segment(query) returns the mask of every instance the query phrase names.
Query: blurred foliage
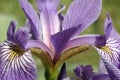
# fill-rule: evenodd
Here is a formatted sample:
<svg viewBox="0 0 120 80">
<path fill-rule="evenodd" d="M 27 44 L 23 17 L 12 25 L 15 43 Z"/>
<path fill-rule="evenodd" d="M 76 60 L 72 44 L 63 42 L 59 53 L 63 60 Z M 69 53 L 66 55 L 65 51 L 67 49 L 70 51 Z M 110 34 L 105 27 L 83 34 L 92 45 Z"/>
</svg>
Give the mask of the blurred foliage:
<svg viewBox="0 0 120 80">
<path fill-rule="evenodd" d="M 16 20 L 18 24 L 17 26 L 21 26 L 24 25 L 26 19 L 24 14 L 22 10 L 19 5 L 18 0 L 0 0 L 0 42 L 4 41 L 6 38 L 6 32 L 9 24 L 11 20 Z M 103 6 L 101 14 L 98 20 L 90 27 L 83 32 L 81 33 L 84 34 L 91 34 L 89 33 L 96 34 L 104 34 L 104 28 L 103 30 L 104 25 L 104 21 L 106 17 L 107 12 L 108 13 L 111 15 L 113 22 L 113 23 L 117 31 L 120 32 L 120 7 L 119 9 L 120 5 L 120 0 L 103 0 Z M 73 74 L 71 74 L 73 67 L 74 69 L 76 65 L 81 64 L 90 64 L 94 65 L 95 69 L 97 69 L 97 66 L 99 61 L 99 57 L 95 50 L 92 49 L 80 54 L 79 55 L 72 58 L 66 61 L 68 67 L 69 64 L 69 67 L 67 68 L 68 74 L 69 75 L 73 76 Z M 44 69 L 42 65 L 41 64 L 40 60 L 38 58 L 34 57 L 36 61 L 36 63 L 38 67 L 38 75 L 40 75 L 39 78 L 40 80 L 44 80 L 43 76 L 44 74 Z M 61 4 L 65 4 L 68 9 L 68 6 L 72 0 L 61 0 Z M 35 5 L 35 0 L 28 0 L 35 6 L 33 7 L 37 10 L 36 6 Z M 67 10 L 66 8 L 65 12 Z"/>
</svg>

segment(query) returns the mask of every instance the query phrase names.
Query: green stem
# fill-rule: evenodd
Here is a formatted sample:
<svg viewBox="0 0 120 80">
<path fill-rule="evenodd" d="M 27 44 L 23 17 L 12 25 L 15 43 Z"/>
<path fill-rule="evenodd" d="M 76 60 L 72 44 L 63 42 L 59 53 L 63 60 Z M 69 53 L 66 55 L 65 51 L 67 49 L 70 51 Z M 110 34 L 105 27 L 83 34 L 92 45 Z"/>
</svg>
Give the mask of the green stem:
<svg viewBox="0 0 120 80">
<path fill-rule="evenodd" d="M 51 68 L 46 67 L 45 70 L 45 79 L 48 80 L 58 80 L 58 76 L 59 74 L 58 69 L 54 67 L 53 69 L 53 67 Z"/>
</svg>

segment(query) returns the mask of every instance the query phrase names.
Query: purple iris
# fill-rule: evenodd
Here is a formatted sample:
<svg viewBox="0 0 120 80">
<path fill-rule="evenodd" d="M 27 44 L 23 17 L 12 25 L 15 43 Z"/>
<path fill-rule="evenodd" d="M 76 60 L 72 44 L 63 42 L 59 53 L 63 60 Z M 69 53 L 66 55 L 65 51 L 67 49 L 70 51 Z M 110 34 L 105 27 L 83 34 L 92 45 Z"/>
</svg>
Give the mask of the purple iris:
<svg viewBox="0 0 120 80">
<path fill-rule="evenodd" d="M 36 66 L 33 59 L 32 58 L 31 52 L 28 50 L 26 50 L 24 46 L 26 45 L 28 41 L 30 36 L 27 28 L 25 27 L 20 27 L 20 28 L 16 30 L 16 26 L 15 22 L 11 21 L 11 22 L 8 29 L 7 34 L 7 40 L 4 42 L 0 44 L 0 80 L 36 80 L 37 78 L 37 73 Z"/>
<path fill-rule="evenodd" d="M 108 16 L 108 20 L 106 23 L 107 26 L 105 30 L 106 34 L 107 35 L 89 35 L 77 36 L 88 27 L 95 21 L 96 21 L 99 16 L 101 10 L 102 0 L 74 0 L 69 7 L 67 12 L 66 15 L 62 16 L 61 10 L 62 11 L 64 7 L 58 11 L 57 11 L 59 4 L 60 0 L 36 0 L 38 9 L 38 13 L 34 10 L 31 4 L 26 0 L 19 0 L 20 5 L 24 12 L 27 18 L 27 23 L 25 26 L 15 30 L 16 27 L 15 22 L 11 22 L 11 23 L 8 29 L 7 36 L 7 40 L 4 42 L 0 44 L 0 79 L 3 80 L 37 80 L 37 75 L 36 66 L 32 58 L 31 53 L 36 55 L 40 58 L 42 62 L 45 67 L 45 76 L 46 80 L 56 80 L 61 76 L 58 76 L 59 73 L 58 68 L 62 63 L 63 65 L 64 61 L 73 56 L 79 53 L 87 50 L 91 46 L 95 47 L 100 53 L 100 55 L 108 55 L 106 59 L 107 59 L 113 63 L 117 60 L 117 62 L 118 62 L 119 47 L 117 46 L 119 41 L 118 35 L 117 37 L 112 36 L 114 32 L 117 34 L 113 28 L 112 28 L 110 23 L 109 25 L 111 19 Z M 118 63 L 115 62 L 115 66 L 118 66 Z M 112 45 L 108 46 L 110 41 Z M 115 42 L 116 45 L 114 45 Z"/>
<path fill-rule="evenodd" d="M 101 58 L 99 66 L 99 70 L 98 73 L 93 72 L 92 66 L 91 65 L 83 66 L 82 65 L 78 66 L 74 69 L 74 73 L 75 73 L 78 79 L 87 80 L 120 80 L 120 60 L 119 62 L 120 54 L 120 36 L 113 27 L 112 21 L 109 15 L 108 15 L 105 21 L 105 26 L 104 24 L 105 28 L 104 26 L 105 30 L 105 36 L 104 34 L 105 40 L 105 45 L 100 47 L 101 46 L 95 46 L 95 47 L 99 53 Z M 68 80 L 73 80 L 70 78 L 68 78 Z"/>
</svg>

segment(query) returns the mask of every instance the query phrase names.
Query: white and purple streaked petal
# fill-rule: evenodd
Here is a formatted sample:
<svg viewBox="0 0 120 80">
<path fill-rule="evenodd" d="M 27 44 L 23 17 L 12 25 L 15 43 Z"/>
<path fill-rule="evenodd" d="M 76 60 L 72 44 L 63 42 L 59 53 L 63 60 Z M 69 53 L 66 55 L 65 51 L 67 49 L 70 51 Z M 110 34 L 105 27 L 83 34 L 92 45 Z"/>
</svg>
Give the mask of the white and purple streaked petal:
<svg viewBox="0 0 120 80">
<path fill-rule="evenodd" d="M 14 21 L 11 21 L 11 22 L 8 29 L 7 34 L 7 40 L 11 41 L 15 41 L 12 39 L 14 38 L 14 34 L 16 27 L 16 25 Z"/>
<path fill-rule="evenodd" d="M 120 80 L 120 69 L 117 69 L 119 68 L 112 63 L 106 59 L 104 58 L 106 57 L 102 56 L 102 59 L 108 72 L 110 76 L 110 79 L 113 80 Z"/>
<path fill-rule="evenodd" d="M 37 80 L 37 73 L 36 66 L 32 58 L 30 51 L 26 51 L 22 50 L 19 46 L 11 42 L 7 41 L 6 41 L 0 44 L 0 80 Z"/>
<path fill-rule="evenodd" d="M 62 30 L 65 30 L 71 27 L 75 27 L 76 26 L 81 25 L 80 30 L 79 28 L 78 32 L 75 33 L 78 34 L 88 27 L 89 26 L 97 19 L 100 14 L 101 9 L 102 5 L 102 0 L 74 0 L 73 2 L 68 9 L 68 10 L 64 18 L 62 26 Z"/>
<path fill-rule="evenodd" d="M 41 35 L 40 37 L 41 33 L 41 30 L 40 21 L 38 16 L 31 4 L 26 0 L 19 0 L 20 5 L 23 10 L 25 13 L 25 14 L 27 17 L 29 21 L 31 29 L 31 33 L 32 32 L 35 39 L 39 39 L 40 41 Z"/>
<path fill-rule="evenodd" d="M 108 39 L 105 46 L 96 48 L 100 55 L 104 56 L 107 60 L 112 62 L 114 65 L 118 66 L 120 64 L 119 60 L 120 56 L 120 40 L 113 39 L 109 39 L 109 41 Z"/>
<path fill-rule="evenodd" d="M 106 44 L 104 46 L 100 47 L 97 46 L 97 51 L 98 51 L 100 55 L 105 56 L 105 58 L 109 61 L 111 61 L 114 65 L 119 66 L 120 62 L 119 60 L 120 56 L 120 36 L 114 28 L 113 29 L 112 21 L 109 15 L 108 15 L 107 19 L 105 21 L 105 34 L 106 32 L 105 36 L 106 40 Z"/>
</svg>

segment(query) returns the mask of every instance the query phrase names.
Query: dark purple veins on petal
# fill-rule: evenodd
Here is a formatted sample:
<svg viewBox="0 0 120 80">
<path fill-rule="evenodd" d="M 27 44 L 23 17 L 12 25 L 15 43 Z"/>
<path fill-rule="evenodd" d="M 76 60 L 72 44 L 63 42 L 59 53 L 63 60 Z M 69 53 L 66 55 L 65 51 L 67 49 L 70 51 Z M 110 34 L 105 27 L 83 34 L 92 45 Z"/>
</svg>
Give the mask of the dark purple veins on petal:
<svg viewBox="0 0 120 80">
<path fill-rule="evenodd" d="M 13 47 L 13 46 L 17 45 L 11 42 L 6 41 L 6 42 L 1 43 L 0 46 L 0 80 L 37 80 L 37 75 L 36 66 L 33 60 L 30 52 L 28 51 L 23 51 L 18 49 L 19 47 L 20 46 Z"/>
</svg>

